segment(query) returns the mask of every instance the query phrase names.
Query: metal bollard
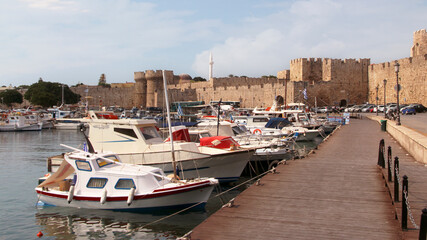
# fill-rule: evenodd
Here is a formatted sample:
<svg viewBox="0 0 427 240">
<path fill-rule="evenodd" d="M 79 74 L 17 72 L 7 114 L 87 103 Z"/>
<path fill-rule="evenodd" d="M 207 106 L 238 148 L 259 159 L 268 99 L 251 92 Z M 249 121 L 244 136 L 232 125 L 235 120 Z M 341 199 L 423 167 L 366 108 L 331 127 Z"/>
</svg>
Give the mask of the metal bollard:
<svg viewBox="0 0 427 240">
<path fill-rule="evenodd" d="M 384 153 L 385 150 L 384 139 L 382 139 L 380 140 L 379 149 L 378 160 L 377 164 L 383 168 L 385 168 L 385 164 Z"/>
<path fill-rule="evenodd" d="M 427 238 L 427 208 L 424 208 L 422 211 L 421 219 L 420 222 L 419 239 L 420 240 L 426 240 Z"/>
<path fill-rule="evenodd" d="M 394 166 L 394 200 L 395 202 L 399 202 L 399 188 L 398 175 L 396 174 L 396 170 L 399 171 L 399 161 L 398 157 L 395 157 Z"/>
<path fill-rule="evenodd" d="M 407 230 L 407 219 L 408 215 L 407 204 L 407 196 L 409 195 L 408 190 L 408 178 L 405 174 L 403 177 L 402 190 L 402 217 L 401 224 L 402 230 Z M 408 194 L 405 194 L 405 190 L 406 192 Z"/>
<path fill-rule="evenodd" d="M 388 181 L 391 182 L 392 180 L 391 166 L 392 160 L 392 153 L 391 146 L 389 146 L 388 149 L 388 155 L 387 160 L 388 158 L 387 162 L 388 164 L 387 163 L 388 167 Z"/>
</svg>

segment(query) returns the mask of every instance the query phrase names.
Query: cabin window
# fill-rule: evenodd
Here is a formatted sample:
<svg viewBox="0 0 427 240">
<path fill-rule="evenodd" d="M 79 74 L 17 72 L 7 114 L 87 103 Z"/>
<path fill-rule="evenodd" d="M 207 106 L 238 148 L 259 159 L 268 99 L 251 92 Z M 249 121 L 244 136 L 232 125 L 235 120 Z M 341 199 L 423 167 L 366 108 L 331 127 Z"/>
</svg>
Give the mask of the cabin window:
<svg viewBox="0 0 427 240">
<path fill-rule="evenodd" d="M 87 171 L 92 171 L 91 167 L 89 163 L 89 162 L 81 160 L 76 160 L 76 165 L 78 169 L 78 170 Z"/>
<path fill-rule="evenodd" d="M 160 136 L 157 131 L 155 127 L 149 126 L 151 127 L 141 127 L 140 129 L 142 134 L 146 140 L 154 138 L 156 138 L 160 137 Z"/>
<path fill-rule="evenodd" d="M 133 129 L 123 128 L 114 128 L 114 132 L 120 133 L 134 138 L 138 138 L 136 134 Z"/>
<path fill-rule="evenodd" d="M 237 135 L 245 133 L 239 126 L 236 126 L 232 127 L 232 129 L 234 134 Z"/>
<path fill-rule="evenodd" d="M 135 187 L 135 185 L 133 179 L 119 179 L 116 184 L 115 187 L 117 189 L 130 189 Z"/>
<path fill-rule="evenodd" d="M 104 188 L 108 180 L 107 178 L 90 178 L 89 182 L 88 180 L 87 188 Z"/>
<path fill-rule="evenodd" d="M 199 143 L 200 142 L 199 135 L 197 134 L 190 134 L 190 141 L 192 142 Z"/>
<path fill-rule="evenodd" d="M 211 137 L 211 134 L 208 132 L 204 133 L 200 133 L 200 138 L 209 137 Z"/>
<path fill-rule="evenodd" d="M 253 118 L 253 122 L 268 122 L 268 118 Z"/>
<path fill-rule="evenodd" d="M 99 158 L 99 159 L 96 160 L 97 163 L 100 168 L 104 167 L 105 166 L 112 164 L 113 163 L 104 159 Z M 109 159 L 116 162 L 120 162 L 119 161 L 116 156 L 112 155 L 114 156 L 109 156 L 103 157 Z"/>
</svg>

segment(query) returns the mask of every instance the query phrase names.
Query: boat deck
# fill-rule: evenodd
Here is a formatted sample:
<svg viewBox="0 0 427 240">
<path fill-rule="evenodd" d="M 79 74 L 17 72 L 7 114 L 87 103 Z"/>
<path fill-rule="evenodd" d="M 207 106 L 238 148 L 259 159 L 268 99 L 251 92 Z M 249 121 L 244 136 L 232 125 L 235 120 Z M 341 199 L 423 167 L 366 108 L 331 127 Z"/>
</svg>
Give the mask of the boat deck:
<svg viewBox="0 0 427 240">
<path fill-rule="evenodd" d="M 414 162 L 391 138 L 386 132 L 382 132 L 378 123 L 367 119 L 351 119 L 350 124 L 342 127 L 320 145 L 318 149 L 306 158 L 290 161 L 285 165 L 278 166 L 276 174 L 271 173 L 262 178 L 259 185 L 253 185 L 236 197 L 232 207 L 224 207 L 208 218 L 187 235 L 191 239 L 352 239 L 414 239 L 411 233 L 401 231 L 399 220 L 395 218 L 396 210 L 384 181 L 382 171 L 377 165 L 379 143 L 381 139 L 385 139 L 386 147 L 391 144 L 393 149 L 393 156 L 403 154 L 402 161 Z M 409 186 L 409 198 L 413 197 L 412 192 L 419 193 L 420 208 L 426 201 L 421 199 L 427 199 L 427 193 L 422 193 L 421 189 L 415 190 L 416 184 L 422 181 L 427 183 L 422 175 L 426 176 L 427 168 L 420 168 L 418 163 L 417 171 L 407 170 L 411 173 L 410 180 L 414 179 L 413 184 Z M 418 208 L 414 212 L 418 224 L 420 217 L 420 212 Z M 402 176 L 407 165 L 402 163 Z"/>
</svg>

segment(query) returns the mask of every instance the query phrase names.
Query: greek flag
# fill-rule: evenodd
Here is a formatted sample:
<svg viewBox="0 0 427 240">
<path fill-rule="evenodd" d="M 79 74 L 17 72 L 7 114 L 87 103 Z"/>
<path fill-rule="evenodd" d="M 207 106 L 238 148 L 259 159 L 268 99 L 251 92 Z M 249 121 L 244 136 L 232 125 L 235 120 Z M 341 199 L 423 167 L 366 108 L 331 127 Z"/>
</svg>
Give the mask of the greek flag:
<svg viewBox="0 0 427 240">
<path fill-rule="evenodd" d="M 83 143 L 83 151 L 88 152 L 88 148 L 86 143 Z"/>
<path fill-rule="evenodd" d="M 178 104 L 177 115 L 179 116 L 183 116 L 184 114 L 180 104 Z"/>
<path fill-rule="evenodd" d="M 308 100 L 306 99 L 308 98 L 307 95 L 306 87 L 303 91 L 304 99 Z"/>
</svg>

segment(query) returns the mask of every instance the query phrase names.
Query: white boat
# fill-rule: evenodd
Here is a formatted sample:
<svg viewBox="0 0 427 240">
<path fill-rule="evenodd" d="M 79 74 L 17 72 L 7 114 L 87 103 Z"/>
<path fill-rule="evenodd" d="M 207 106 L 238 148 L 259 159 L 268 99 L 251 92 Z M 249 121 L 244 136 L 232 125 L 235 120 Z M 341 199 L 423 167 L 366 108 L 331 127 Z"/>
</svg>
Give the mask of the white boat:
<svg viewBox="0 0 427 240">
<path fill-rule="evenodd" d="M 64 160 L 56 173 L 44 178 L 40 184 L 35 188 L 39 199 L 43 204 L 48 205 L 94 209 L 103 209 L 129 211 L 154 210 L 159 208 L 182 207 L 206 203 L 214 187 L 219 182 L 213 178 L 189 180 L 173 180 L 165 176 L 162 170 L 154 167 L 125 164 L 121 163 L 118 156 L 110 153 L 96 154 L 80 151 L 76 151 L 64 154 Z"/>
<path fill-rule="evenodd" d="M 53 121 L 54 125 L 54 128 L 60 130 L 76 130 L 80 129 L 80 126 L 82 123 L 80 118 L 59 118 L 61 119 L 56 119 Z"/>
<path fill-rule="evenodd" d="M 28 121 L 27 120 L 24 116 L 20 115 L 8 115 L 6 119 L 0 121 L 0 132 L 9 131 L 40 131 L 42 128 L 42 123 L 37 121 L 33 123 Z"/>
<path fill-rule="evenodd" d="M 215 121 L 202 121 L 194 127 L 190 128 L 189 133 L 192 140 L 200 141 L 201 138 L 215 136 L 218 134 L 220 136 L 231 136 L 238 143 L 241 148 L 256 148 L 255 153 L 251 156 L 250 161 L 268 161 L 268 165 L 272 162 L 276 160 L 288 159 L 292 157 L 293 153 L 289 145 L 293 144 L 293 139 L 284 137 L 285 135 L 279 131 L 281 133 L 277 135 L 268 134 L 264 135 L 254 134 L 249 132 L 244 126 L 240 126 L 235 123 L 233 123 L 226 121 L 220 121 L 218 125 Z M 194 137 L 194 135 L 198 135 L 198 137 Z"/>
<path fill-rule="evenodd" d="M 163 141 L 156 128 L 156 121 L 145 119 L 123 119 L 117 120 L 95 119 L 85 119 L 88 126 L 86 138 L 88 142 L 95 152 L 111 151 L 119 154 L 123 162 L 158 167 L 168 174 L 173 172 L 171 153 L 171 144 Z M 193 142 L 175 142 L 174 145 L 176 162 L 181 178 L 189 179 L 200 177 L 214 177 L 220 180 L 221 182 L 234 181 L 239 178 L 255 149 L 220 149 L 204 146 L 198 146 Z"/>
<path fill-rule="evenodd" d="M 171 143 L 165 143 L 159 134 L 156 121 L 147 119 L 86 119 L 84 120 L 88 125 L 88 132 L 85 136 L 89 145 L 90 150 L 98 152 L 111 151 L 119 154 L 123 162 L 142 165 L 147 165 L 160 168 L 167 174 L 177 172 L 182 179 L 190 179 L 202 177 L 213 177 L 222 182 L 228 182 L 238 180 L 255 149 L 232 148 L 228 149 L 220 149 L 207 146 L 199 146 L 192 142 L 179 142 L 173 143 L 173 137 Z M 166 102 L 168 104 L 167 93 L 167 88 L 165 76 L 163 76 Z M 169 128 L 171 128 L 170 120 L 169 105 L 167 104 Z M 89 112 L 90 117 L 93 113 Z"/>
</svg>

